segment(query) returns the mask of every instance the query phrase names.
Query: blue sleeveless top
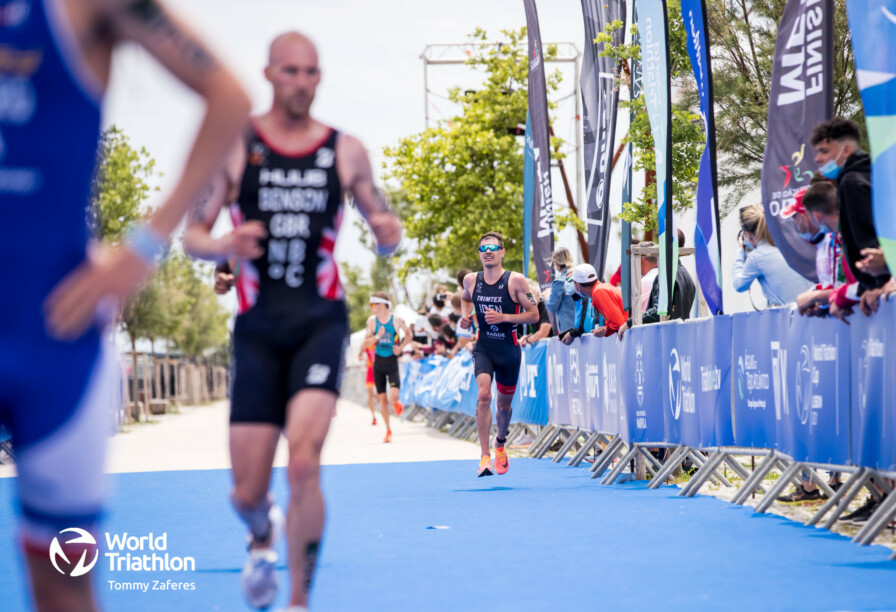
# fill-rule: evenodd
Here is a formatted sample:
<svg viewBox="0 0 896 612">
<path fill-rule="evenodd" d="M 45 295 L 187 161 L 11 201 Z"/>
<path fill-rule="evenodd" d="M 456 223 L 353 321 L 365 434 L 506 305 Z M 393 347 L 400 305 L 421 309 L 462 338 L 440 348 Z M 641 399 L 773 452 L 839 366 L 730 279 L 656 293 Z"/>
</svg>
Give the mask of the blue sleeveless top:
<svg viewBox="0 0 896 612">
<path fill-rule="evenodd" d="M 376 351 L 375 354 L 381 357 L 390 357 L 394 356 L 394 347 L 398 340 L 398 334 L 394 324 L 394 315 L 386 324 L 382 324 L 376 317 L 376 329 L 375 331 L 377 339 Z M 382 337 L 379 336 L 379 329 L 384 327 L 385 331 Z"/>
<path fill-rule="evenodd" d="M 93 329 L 74 342 L 59 342 L 50 338 L 45 331 L 43 304 L 50 291 L 85 259 L 88 240 L 87 211 L 100 128 L 100 103 L 83 87 L 83 67 L 61 3 L 50 0 L 15 0 L 0 3 L 0 192 L 0 260 L 3 266 L 4 297 L 0 299 L 0 387 L 7 386 L 30 370 L 55 366 L 53 384 L 71 386 L 72 402 L 81 393 L 99 352 L 99 329 Z M 22 424 L 23 438 L 37 438 L 46 433 L 44 423 L 53 424 L 52 414 L 36 414 L 30 425 Z M 73 410 L 73 405 L 52 407 L 56 411 Z"/>
</svg>

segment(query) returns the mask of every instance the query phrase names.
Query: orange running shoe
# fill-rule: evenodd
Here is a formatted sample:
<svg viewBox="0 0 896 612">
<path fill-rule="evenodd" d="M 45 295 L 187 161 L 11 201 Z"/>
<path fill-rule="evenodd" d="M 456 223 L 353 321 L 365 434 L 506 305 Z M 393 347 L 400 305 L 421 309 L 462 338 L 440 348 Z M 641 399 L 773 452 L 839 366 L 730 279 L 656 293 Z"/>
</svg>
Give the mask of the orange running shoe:
<svg viewBox="0 0 896 612">
<path fill-rule="evenodd" d="M 383 442 L 386 443 L 390 443 L 392 440 L 392 434 L 391 430 L 387 430 L 387 432 L 384 438 Z"/>
<path fill-rule="evenodd" d="M 495 448 L 496 453 L 495 462 L 496 473 L 499 475 L 505 474 L 509 468 L 509 462 L 505 447 L 496 447 Z"/>
<path fill-rule="evenodd" d="M 480 477 L 493 475 L 494 473 L 491 462 L 491 458 L 490 455 L 485 455 L 481 457 L 478 472 L 478 476 Z"/>
<path fill-rule="evenodd" d="M 377 425 L 377 421 L 375 417 L 373 417 L 371 425 L 373 426 Z"/>
<path fill-rule="evenodd" d="M 401 416 L 403 412 L 403 405 L 398 401 L 394 402 L 393 403 L 393 409 L 396 416 Z"/>
</svg>

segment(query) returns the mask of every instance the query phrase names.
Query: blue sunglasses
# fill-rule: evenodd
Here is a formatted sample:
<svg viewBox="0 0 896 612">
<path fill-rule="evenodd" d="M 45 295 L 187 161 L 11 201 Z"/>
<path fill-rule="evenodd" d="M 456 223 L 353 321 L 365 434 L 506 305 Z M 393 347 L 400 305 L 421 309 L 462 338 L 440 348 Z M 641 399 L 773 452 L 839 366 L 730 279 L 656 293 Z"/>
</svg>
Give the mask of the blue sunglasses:
<svg viewBox="0 0 896 612">
<path fill-rule="evenodd" d="M 479 245 L 479 253 L 491 252 L 495 252 L 499 251 L 502 247 L 498 245 L 494 244 Z"/>
</svg>

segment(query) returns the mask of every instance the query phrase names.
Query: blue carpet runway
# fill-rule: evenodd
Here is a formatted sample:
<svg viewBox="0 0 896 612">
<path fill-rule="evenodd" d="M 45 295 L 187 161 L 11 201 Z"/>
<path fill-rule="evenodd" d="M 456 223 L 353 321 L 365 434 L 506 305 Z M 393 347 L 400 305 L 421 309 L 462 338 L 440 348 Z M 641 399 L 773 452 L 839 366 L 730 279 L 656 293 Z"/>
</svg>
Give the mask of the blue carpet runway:
<svg viewBox="0 0 896 612">
<path fill-rule="evenodd" d="M 589 479 L 585 468 L 568 468 L 545 461 L 513 459 L 507 476 L 476 479 L 474 461 L 326 466 L 323 473 L 329 520 L 312 599 L 313 608 L 324 611 L 479 610 L 494 612 L 505 610 L 896 610 L 896 562 L 888 562 L 889 550 L 882 547 L 860 548 L 841 536 L 704 497 L 680 500 L 671 486 L 653 492 L 636 483 L 605 487 Z M 112 476 L 113 496 L 105 532 L 140 536 L 167 533 L 167 554 L 195 557 L 196 572 L 110 572 L 108 559 L 101 556 L 94 573 L 105 609 L 134 611 L 246 611 L 239 589 L 239 574 L 245 555 L 243 530 L 227 504 L 228 470 L 124 474 Z M 5 549 L 0 557 L 0 609 L 10 612 L 27 610 L 22 563 L 15 551 L 13 498 L 15 481 L 5 478 L 0 484 L 0 541 Z M 195 591 L 110 591 L 109 580 L 119 583 L 194 582 Z M 275 495 L 282 503 L 287 498 L 283 469 L 275 472 Z M 280 584 L 288 582 L 284 563 Z M 285 604 L 285 587 L 277 604 Z"/>
</svg>

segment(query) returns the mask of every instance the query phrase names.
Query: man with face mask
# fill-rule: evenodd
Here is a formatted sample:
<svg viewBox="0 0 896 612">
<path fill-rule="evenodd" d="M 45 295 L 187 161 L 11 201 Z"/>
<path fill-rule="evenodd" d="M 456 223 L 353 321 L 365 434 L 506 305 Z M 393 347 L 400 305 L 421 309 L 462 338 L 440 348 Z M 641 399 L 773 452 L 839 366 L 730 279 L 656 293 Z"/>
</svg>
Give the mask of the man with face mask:
<svg viewBox="0 0 896 612">
<path fill-rule="evenodd" d="M 840 116 L 816 125 L 811 138 L 811 143 L 816 149 L 815 160 L 823 176 L 836 181 L 839 204 L 839 219 L 844 251 L 851 271 L 859 283 L 859 294 L 884 286 L 890 278 L 889 272 L 874 276 L 862 271 L 856 264 L 863 259 L 862 250 L 879 248 L 879 244 L 873 220 L 870 171 L 871 161 L 869 154 L 859 147 L 860 136 L 858 124 Z M 838 227 L 830 227 L 830 232 L 836 232 Z"/>
<path fill-rule="evenodd" d="M 808 186 L 794 195 L 794 202 L 783 210 L 781 214 L 782 219 L 792 219 L 800 236 L 816 248 L 816 271 L 819 281 L 816 286 L 800 294 L 796 301 L 800 314 L 808 316 L 825 316 L 828 312 L 828 304 L 831 293 L 844 284 L 845 280 L 841 264 L 841 249 L 836 233 L 828 232 L 825 226 L 823 230 L 815 215 L 807 210 L 804 204 L 804 197 L 808 190 L 821 183 L 827 184 L 821 191 L 833 191 L 834 201 L 836 206 L 836 190 L 833 186 L 833 182 L 817 172 Z"/>
</svg>

